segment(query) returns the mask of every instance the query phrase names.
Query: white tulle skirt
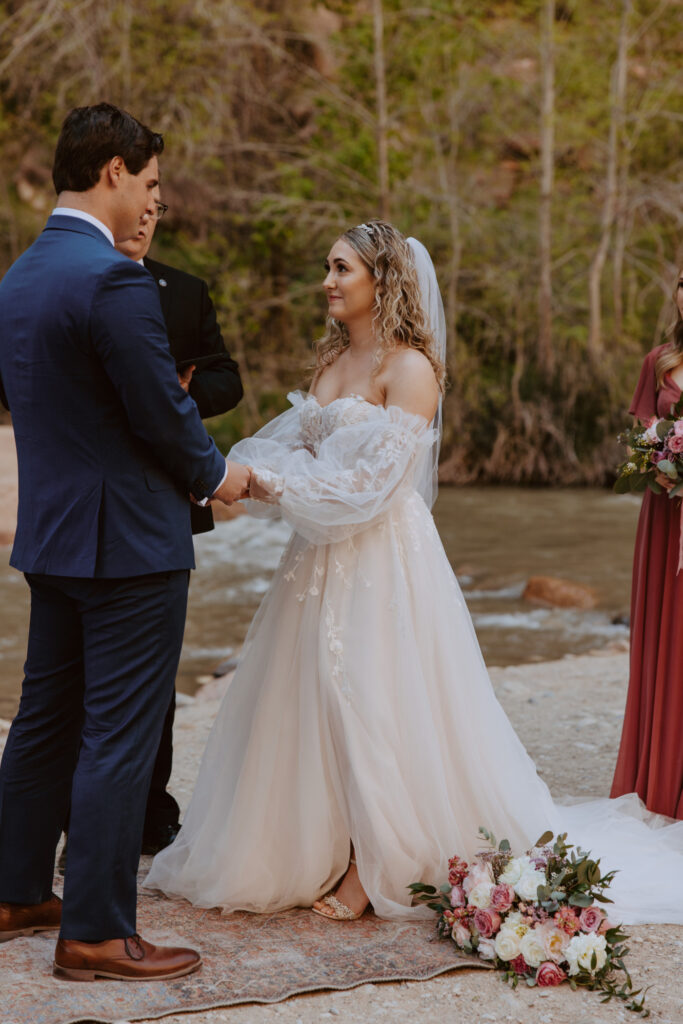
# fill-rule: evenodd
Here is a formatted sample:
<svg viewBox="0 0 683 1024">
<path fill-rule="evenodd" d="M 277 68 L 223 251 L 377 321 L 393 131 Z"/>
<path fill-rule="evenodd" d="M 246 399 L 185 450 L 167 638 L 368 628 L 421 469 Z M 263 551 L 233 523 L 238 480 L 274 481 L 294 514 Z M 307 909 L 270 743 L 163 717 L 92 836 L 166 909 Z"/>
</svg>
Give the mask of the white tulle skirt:
<svg viewBox="0 0 683 1024">
<path fill-rule="evenodd" d="M 311 904 L 332 887 L 347 869 L 351 842 L 355 850 L 360 879 L 379 917 L 431 916 L 429 909 L 410 906 L 409 883 L 419 880 L 442 884 L 451 855 L 471 856 L 480 846 L 478 826 L 488 826 L 522 853 L 549 827 L 602 857 L 602 867 L 622 869 L 614 884 L 614 921 L 683 921 L 683 822 L 668 824 L 648 819 L 636 798 L 600 800 L 568 807 L 557 807 L 494 695 L 466 606 L 429 512 L 417 494 L 412 492 L 379 522 L 341 542 L 314 546 L 295 533 L 250 629 L 239 668 L 221 706 L 203 757 L 196 787 L 178 839 L 155 858 L 146 884 L 205 907 L 266 912 Z"/>
</svg>

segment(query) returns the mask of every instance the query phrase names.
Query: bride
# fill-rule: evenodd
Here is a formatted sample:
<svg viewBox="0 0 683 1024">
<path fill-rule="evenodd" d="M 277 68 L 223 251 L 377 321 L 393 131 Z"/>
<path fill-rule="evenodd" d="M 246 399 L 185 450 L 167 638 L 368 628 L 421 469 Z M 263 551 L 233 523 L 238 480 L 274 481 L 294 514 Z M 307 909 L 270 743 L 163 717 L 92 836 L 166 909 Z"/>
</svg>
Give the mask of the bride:
<svg viewBox="0 0 683 1024">
<path fill-rule="evenodd" d="M 683 824 L 649 818 L 634 797 L 557 807 L 494 695 L 467 609 L 430 514 L 436 491 L 446 333 L 442 306 L 432 262 L 423 246 L 386 223 L 375 221 L 349 229 L 335 242 L 326 261 L 327 331 L 317 347 L 317 368 L 310 394 L 291 393 L 291 409 L 233 448 L 229 458 L 252 467 L 250 512 L 258 516 L 283 515 L 294 531 L 270 587 L 249 629 L 241 661 L 211 731 L 192 799 L 176 842 L 156 856 L 145 884 L 202 906 L 265 913 L 303 905 L 332 920 L 354 920 L 370 904 L 381 918 L 432 916 L 427 907 L 411 907 L 410 882 L 444 882 L 451 855 L 472 856 L 479 847 L 478 826 L 490 827 L 522 853 L 549 827 L 602 857 L 604 866 L 622 868 L 611 890 L 617 902 L 612 917 L 624 921 L 683 921 Z"/>
</svg>

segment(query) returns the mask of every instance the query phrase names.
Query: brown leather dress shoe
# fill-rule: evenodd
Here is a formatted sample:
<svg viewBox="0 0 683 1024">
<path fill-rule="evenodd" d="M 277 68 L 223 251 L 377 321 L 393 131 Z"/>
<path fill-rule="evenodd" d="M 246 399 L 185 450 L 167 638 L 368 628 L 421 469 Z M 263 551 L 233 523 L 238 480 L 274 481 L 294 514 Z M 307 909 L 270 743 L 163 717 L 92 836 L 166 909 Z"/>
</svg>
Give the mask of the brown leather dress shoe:
<svg viewBox="0 0 683 1024">
<path fill-rule="evenodd" d="M 0 902 L 0 942 L 23 936 L 29 936 L 37 932 L 42 931 L 59 929 L 61 921 L 61 899 L 53 894 L 50 899 L 38 904 L 20 904 Z"/>
<path fill-rule="evenodd" d="M 192 973 L 200 968 L 202 963 L 199 953 L 189 948 L 154 946 L 136 934 L 127 939 L 116 939 L 93 943 L 59 938 L 56 946 L 53 973 L 57 977 L 77 981 L 93 981 L 97 978 L 106 978 L 124 981 L 147 981 L 171 979 Z"/>
</svg>

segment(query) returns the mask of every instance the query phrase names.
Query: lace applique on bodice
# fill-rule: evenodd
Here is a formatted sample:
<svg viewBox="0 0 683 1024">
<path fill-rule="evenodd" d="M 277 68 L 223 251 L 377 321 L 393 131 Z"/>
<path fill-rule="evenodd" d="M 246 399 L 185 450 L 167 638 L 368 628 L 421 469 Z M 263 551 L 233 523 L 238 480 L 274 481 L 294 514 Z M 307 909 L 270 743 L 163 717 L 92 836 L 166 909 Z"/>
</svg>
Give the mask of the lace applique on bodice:
<svg viewBox="0 0 683 1024">
<path fill-rule="evenodd" d="M 321 405 L 313 395 L 306 396 L 300 408 L 301 437 L 304 444 L 313 454 L 317 455 L 322 442 L 341 426 L 359 423 L 369 418 L 378 407 L 361 396 L 354 394 L 338 398 L 325 405 Z"/>
</svg>

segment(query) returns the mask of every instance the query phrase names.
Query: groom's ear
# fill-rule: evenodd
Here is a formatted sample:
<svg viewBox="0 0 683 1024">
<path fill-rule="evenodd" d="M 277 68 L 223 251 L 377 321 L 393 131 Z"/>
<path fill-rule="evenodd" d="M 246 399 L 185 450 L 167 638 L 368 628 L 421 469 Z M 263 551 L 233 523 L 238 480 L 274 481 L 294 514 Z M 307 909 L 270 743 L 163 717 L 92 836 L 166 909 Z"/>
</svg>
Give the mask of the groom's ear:
<svg viewBox="0 0 683 1024">
<path fill-rule="evenodd" d="M 123 158 L 119 156 L 115 156 L 103 167 L 100 181 L 105 180 L 115 188 L 119 186 L 124 173 L 127 169 Z"/>
</svg>

